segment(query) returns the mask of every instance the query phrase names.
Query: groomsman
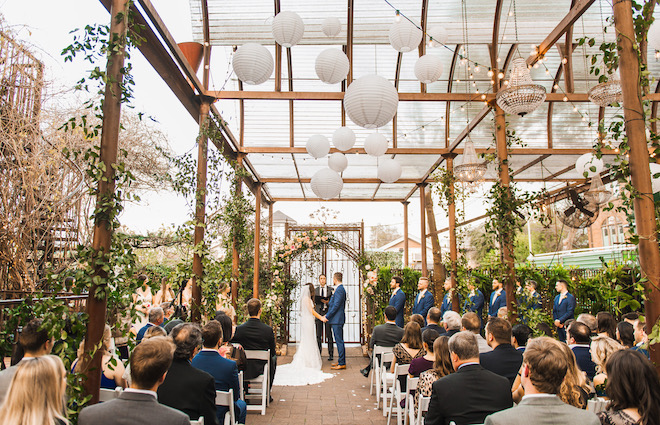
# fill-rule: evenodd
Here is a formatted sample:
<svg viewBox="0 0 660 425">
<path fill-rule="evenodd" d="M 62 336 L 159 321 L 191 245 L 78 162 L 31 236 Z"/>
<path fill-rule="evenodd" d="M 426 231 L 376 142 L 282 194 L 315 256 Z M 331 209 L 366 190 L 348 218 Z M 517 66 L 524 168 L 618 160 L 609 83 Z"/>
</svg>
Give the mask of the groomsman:
<svg viewBox="0 0 660 425">
<path fill-rule="evenodd" d="M 574 296 L 568 292 L 568 285 L 566 281 L 560 278 L 556 283 L 556 290 L 559 294 L 554 298 L 553 309 L 553 317 L 558 336 L 560 341 L 566 342 L 566 330 L 563 324 L 569 319 L 573 319 L 576 306 L 576 300 Z"/>
<path fill-rule="evenodd" d="M 476 288 L 473 281 L 469 281 L 467 285 L 469 291 L 468 297 L 464 305 L 465 312 L 472 312 L 476 313 L 480 321 L 482 327 L 483 325 L 483 310 L 485 302 L 485 299 L 483 294 L 480 290 Z"/>
<path fill-rule="evenodd" d="M 452 311 L 452 288 L 451 279 L 448 277 L 443 284 L 445 292 L 442 303 L 440 308 L 441 312 L 441 317 L 444 317 L 444 313 L 448 311 Z"/>
<path fill-rule="evenodd" d="M 394 276 L 390 282 L 390 286 L 392 290 L 392 294 L 389 301 L 389 305 L 393 306 L 396 310 L 396 316 L 395 321 L 396 325 L 402 328 L 404 327 L 404 310 L 406 297 L 404 292 L 399 288 L 403 283 L 403 279 L 398 276 Z"/>
<path fill-rule="evenodd" d="M 528 307 L 530 309 L 536 310 L 541 308 L 541 304 L 540 295 L 537 291 L 537 286 L 538 286 L 537 282 L 533 280 L 528 280 L 525 287 L 529 295 L 529 299 L 527 299 Z"/>
<path fill-rule="evenodd" d="M 429 309 L 434 306 L 434 296 L 428 290 L 429 281 L 427 277 L 420 277 L 418 281 L 418 290 L 420 291 L 415 299 L 413 307 L 412 314 L 420 314 L 424 319 L 426 325 L 426 319 Z"/>
<path fill-rule="evenodd" d="M 491 293 L 489 306 L 488 313 L 489 318 L 497 317 L 498 310 L 503 307 L 506 307 L 506 291 L 503 289 L 502 284 L 498 279 L 493 279 L 492 286 L 493 292 Z"/>
<path fill-rule="evenodd" d="M 333 288 L 327 284 L 327 278 L 323 274 L 319 276 L 319 285 L 315 290 L 315 311 L 322 316 L 326 315 L 328 308 L 328 304 L 333 292 Z M 317 341 L 319 352 L 321 352 L 324 333 L 328 343 L 328 360 L 332 362 L 334 353 L 333 344 L 334 344 L 330 322 L 324 322 L 318 319 L 315 319 L 316 327 Z"/>
</svg>

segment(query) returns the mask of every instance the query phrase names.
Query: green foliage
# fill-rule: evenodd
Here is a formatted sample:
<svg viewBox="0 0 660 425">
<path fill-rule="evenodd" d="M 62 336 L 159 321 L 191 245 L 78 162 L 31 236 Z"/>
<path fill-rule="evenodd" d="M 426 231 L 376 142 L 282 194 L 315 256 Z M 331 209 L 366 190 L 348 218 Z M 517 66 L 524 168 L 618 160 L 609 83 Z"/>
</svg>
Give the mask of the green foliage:
<svg viewBox="0 0 660 425">
<path fill-rule="evenodd" d="M 374 315 L 373 319 L 375 324 L 379 324 L 384 322 L 384 310 L 389 304 L 389 300 L 391 293 L 390 282 L 394 276 L 400 276 L 403 280 L 403 285 L 401 285 L 401 289 L 406 295 L 405 313 L 406 317 L 410 314 L 415 297 L 418 293 L 417 286 L 418 281 L 421 276 L 421 271 L 408 268 L 396 269 L 385 266 L 378 269 L 378 280 L 372 298 L 374 305 Z"/>
</svg>

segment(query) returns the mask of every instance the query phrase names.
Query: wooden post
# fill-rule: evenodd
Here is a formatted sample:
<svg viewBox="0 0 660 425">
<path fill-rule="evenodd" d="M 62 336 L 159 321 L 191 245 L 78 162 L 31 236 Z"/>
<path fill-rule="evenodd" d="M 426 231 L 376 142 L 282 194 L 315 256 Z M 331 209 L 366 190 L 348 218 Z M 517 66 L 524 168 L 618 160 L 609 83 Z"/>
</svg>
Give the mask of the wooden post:
<svg viewBox="0 0 660 425">
<path fill-rule="evenodd" d="M 259 298 L 259 274 L 260 258 L 259 260 L 260 252 L 260 234 L 261 228 L 260 224 L 261 218 L 261 183 L 257 183 L 255 186 L 255 227 L 254 242 L 253 283 L 253 298 Z"/>
<path fill-rule="evenodd" d="M 651 333 L 652 328 L 660 316 L 660 252 L 658 247 L 656 221 L 651 180 L 643 107 L 641 101 L 641 94 L 638 56 L 632 41 L 636 39 L 633 23 L 631 0 L 620 0 L 613 3 L 613 8 L 620 64 L 619 69 L 623 96 L 625 127 L 630 149 L 629 156 L 632 186 L 640 193 L 634 200 L 634 207 L 636 231 L 639 237 L 638 254 L 643 277 L 649 279 L 645 284 L 645 309 L 647 333 Z M 655 344 L 650 347 L 651 360 L 660 372 L 660 344 Z"/>
<path fill-rule="evenodd" d="M 115 193 L 115 170 L 113 166 L 117 161 L 119 129 L 120 125 L 123 69 L 125 56 L 125 43 L 127 27 L 127 3 L 123 0 L 112 0 L 111 9 L 110 43 L 113 48 L 109 50 L 107 69 L 108 82 L 105 89 L 105 97 L 103 103 L 103 115 L 100 148 L 100 161 L 105 167 L 103 178 L 98 181 L 98 194 L 96 200 L 97 210 L 107 203 L 111 203 Z M 101 365 L 102 355 L 101 350 L 96 349 L 101 342 L 106 322 L 106 312 L 107 300 L 105 296 L 105 284 L 93 284 L 90 289 L 86 307 L 89 318 L 84 345 L 85 352 L 94 354 L 87 367 L 78 371 L 87 374 L 84 383 L 85 393 L 92 395 L 91 404 L 98 403 L 102 369 Z M 94 224 L 92 251 L 106 255 L 110 251 L 113 229 L 105 214 L 100 214 Z M 108 275 L 102 268 L 104 264 L 96 264 L 94 274 L 104 280 Z"/>
<path fill-rule="evenodd" d="M 269 202 L 268 207 L 269 211 L 268 226 L 268 257 L 269 265 L 272 260 L 273 253 L 272 249 L 273 245 L 272 246 L 273 240 L 273 203 L 275 202 Z"/>
<path fill-rule="evenodd" d="M 422 183 L 418 184 L 420 196 L 420 228 L 421 254 L 421 258 L 422 276 L 427 276 L 428 271 L 427 268 L 427 261 L 426 254 L 427 256 L 426 237 L 425 196 L 424 193 L 426 184 Z"/>
<path fill-rule="evenodd" d="M 428 234 L 432 244 L 433 272 L 433 285 L 434 297 L 436 297 L 436 291 L 441 287 L 445 277 L 445 273 L 442 261 L 442 255 L 435 217 L 432 190 L 428 187 L 425 191 L 425 204 L 428 230 Z"/>
<path fill-rule="evenodd" d="M 404 267 L 409 267 L 409 247 L 408 224 L 408 209 L 409 201 L 403 201 L 403 222 L 404 230 L 403 228 L 404 246 L 403 263 Z"/>
<path fill-rule="evenodd" d="M 232 279 L 231 283 L 232 303 L 235 309 L 237 308 L 239 272 L 239 253 L 238 248 L 234 234 L 232 237 Z M 240 178 L 238 178 L 235 183 L 235 187 L 234 189 L 237 196 L 242 190 L 242 182 Z M 239 154 L 237 157 L 237 162 L 236 167 L 241 169 L 243 160 L 243 155 Z"/>
<path fill-rule="evenodd" d="M 455 187 L 453 183 L 449 189 L 449 191 L 452 202 L 448 203 L 449 234 L 450 254 L 450 261 L 451 265 L 450 276 L 452 290 L 453 289 L 457 288 L 457 251 L 458 253 L 456 234 L 456 209 L 455 204 L 453 201 L 455 193 Z M 457 290 L 453 290 L 452 293 L 452 310 L 460 313 L 460 303 Z M 453 174 L 453 160 L 458 155 L 452 153 L 445 155 L 447 171 Z"/>
</svg>

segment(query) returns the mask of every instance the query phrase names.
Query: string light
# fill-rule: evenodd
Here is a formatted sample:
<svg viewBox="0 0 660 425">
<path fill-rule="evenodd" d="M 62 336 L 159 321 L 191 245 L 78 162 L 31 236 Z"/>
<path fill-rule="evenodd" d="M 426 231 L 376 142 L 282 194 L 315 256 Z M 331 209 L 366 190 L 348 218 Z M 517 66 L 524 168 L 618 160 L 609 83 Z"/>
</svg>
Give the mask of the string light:
<svg viewBox="0 0 660 425">
<path fill-rule="evenodd" d="M 504 78 L 504 74 L 503 72 L 499 72 L 498 75 L 498 79 L 500 79 Z"/>
<path fill-rule="evenodd" d="M 397 10 L 395 12 L 395 22 L 397 22 L 397 23 L 401 21 L 401 17 L 400 12 L 401 11 Z"/>
</svg>

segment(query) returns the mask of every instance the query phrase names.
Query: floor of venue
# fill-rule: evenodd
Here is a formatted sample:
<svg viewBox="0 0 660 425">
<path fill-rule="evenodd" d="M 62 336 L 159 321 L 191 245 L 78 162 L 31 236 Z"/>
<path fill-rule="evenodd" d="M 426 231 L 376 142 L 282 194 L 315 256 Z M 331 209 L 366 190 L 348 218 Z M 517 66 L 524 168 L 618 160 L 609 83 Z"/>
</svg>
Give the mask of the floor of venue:
<svg viewBox="0 0 660 425">
<path fill-rule="evenodd" d="M 323 372 L 334 373 L 335 377 L 317 385 L 293 387 L 273 387 L 272 396 L 274 400 L 267 409 L 264 417 L 258 412 L 248 412 L 246 425 L 276 424 L 280 425 L 311 424 L 324 425 L 337 424 L 382 425 L 386 423 L 386 417 L 383 417 L 382 410 L 376 410 L 376 396 L 369 394 L 369 386 L 370 380 L 361 375 L 360 370 L 368 364 L 368 358 L 363 357 L 361 347 L 346 347 L 347 369 L 338 371 L 330 370 L 331 362 L 327 360 L 327 350 L 323 348 Z M 295 352 L 295 346 L 289 346 L 287 356 L 278 357 L 278 365 L 290 363 Z"/>
</svg>

